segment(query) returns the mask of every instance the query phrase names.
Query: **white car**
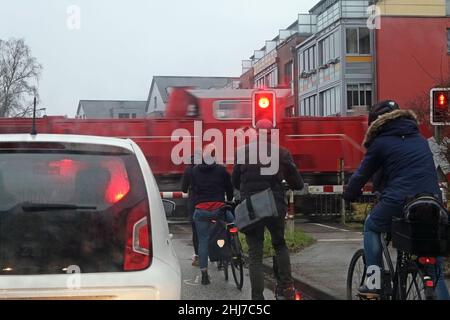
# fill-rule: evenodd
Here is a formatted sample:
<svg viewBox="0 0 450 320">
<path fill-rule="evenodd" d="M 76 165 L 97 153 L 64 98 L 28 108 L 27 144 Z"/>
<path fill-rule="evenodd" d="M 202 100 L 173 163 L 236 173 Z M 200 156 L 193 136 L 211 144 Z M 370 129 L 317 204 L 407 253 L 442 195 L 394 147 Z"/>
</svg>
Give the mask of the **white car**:
<svg viewBox="0 0 450 320">
<path fill-rule="evenodd" d="M 171 242 L 164 207 L 152 172 L 140 148 L 131 140 L 102 137 L 46 134 L 0 135 L 0 298 L 7 299 L 180 299 L 181 285 L 181 275 L 180 266 Z"/>
</svg>

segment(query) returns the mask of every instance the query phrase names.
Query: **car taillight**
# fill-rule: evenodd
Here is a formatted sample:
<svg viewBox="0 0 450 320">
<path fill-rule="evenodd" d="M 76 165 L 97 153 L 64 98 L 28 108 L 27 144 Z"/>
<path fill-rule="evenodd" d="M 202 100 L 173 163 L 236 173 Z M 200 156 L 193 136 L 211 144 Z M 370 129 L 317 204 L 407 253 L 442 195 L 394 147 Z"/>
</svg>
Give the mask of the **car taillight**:
<svg viewBox="0 0 450 320">
<path fill-rule="evenodd" d="M 151 241 L 149 216 L 149 207 L 147 201 L 143 201 L 130 211 L 127 218 L 126 231 L 126 240 L 124 260 L 124 271 L 136 271 L 146 269 L 150 264 L 152 256 L 151 251 Z"/>
</svg>

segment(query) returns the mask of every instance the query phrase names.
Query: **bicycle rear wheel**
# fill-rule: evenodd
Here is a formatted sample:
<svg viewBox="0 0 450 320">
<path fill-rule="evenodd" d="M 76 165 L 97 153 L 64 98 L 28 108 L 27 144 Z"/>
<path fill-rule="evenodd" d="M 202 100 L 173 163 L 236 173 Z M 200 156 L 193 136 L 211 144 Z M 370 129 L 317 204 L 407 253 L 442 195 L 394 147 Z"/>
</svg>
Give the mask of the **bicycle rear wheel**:
<svg viewBox="0 0 450 320">
<path fill-rule="evenodd" d="M 432 299 L 434 293 L 427 292 L 429 291 L 425 286 L 423 273 L 417 265 L 409 267 L 407 271 L 401 277 L 401 283 L 400 290 L 402 290 L 401 294 L 401 300 L 421 300 Z"/>
<path fill-rule="evenodd" d="M 360 300 L 357 294 L 359 287 L 363 285 L 366 275 L 367 268 L 366 267 L 364 255 L 364 249 L 360 249 L 356 251 L 351 260 L 348 271 L 347 280 L 347 300 Z"/>
<path fill-rule="evenodd" d="M 236 285 L 239 290 L 241 290 L 243 286 L 244 277 L 243 258 L 243 253 L 241 245 L 237 234 L 231 236 L 231 249 L 232 253 L 231 262 L 231 268 L 234 280 Z"/>
</svg>

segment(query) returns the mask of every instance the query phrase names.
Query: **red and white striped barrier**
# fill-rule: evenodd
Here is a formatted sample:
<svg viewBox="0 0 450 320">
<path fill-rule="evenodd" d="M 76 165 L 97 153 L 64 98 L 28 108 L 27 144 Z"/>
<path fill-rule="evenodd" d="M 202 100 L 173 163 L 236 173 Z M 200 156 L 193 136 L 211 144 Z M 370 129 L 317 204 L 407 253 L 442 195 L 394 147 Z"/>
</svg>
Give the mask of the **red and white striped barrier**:
<svg viewBox="0 0 450 320">
<path fill-rule="evenodd" d="M 345 186 L 339 185 L 324 185 L 322 186 L 308 186 L 308 194 L 342 194 L 344 191 Z M 363 189 L 363 194 L 372 194 L 373 192 L 373 187 L 371 186 L 365 186 Z"/>
<path fill-rule="evenodd" d="M 187 193 L 179 192 L 160 192 L 161 198 L 166 199 L 186 199 L 188 198 L 188 194 Z"/>
<path fill-rule="evenodd" d="M 327 194 L 342 194 L 345 188 L 341 185 L 324 185 L 322 186 L 308 186 L 306 194 L 304 190 L 294 192 L 294 195 L 301 195 L 310 194 L 314 195 Z M 160 192 L 161 197 L 164 199 L 184 199 L 188 198 L 188 194 L 181 192 Z M 372 194 L 373 191 L 372 186 L 366 186 L 363 190 L 363 194 Z"/>
</svg>

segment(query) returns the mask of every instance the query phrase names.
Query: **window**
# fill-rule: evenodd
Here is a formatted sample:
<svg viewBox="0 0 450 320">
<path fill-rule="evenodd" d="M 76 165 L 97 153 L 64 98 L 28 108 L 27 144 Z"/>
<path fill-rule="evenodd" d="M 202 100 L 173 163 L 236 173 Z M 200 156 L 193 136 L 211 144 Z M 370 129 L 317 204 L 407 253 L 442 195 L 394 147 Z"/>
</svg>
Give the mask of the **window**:
<svg viewBox="0 0 450 320">
<path fill-rule="evenodd" d="M 291 61 L 286 64 L 285 65 L 284 70 L 285 68 L 285 79 L 284 83 L 290 86 L 292 91 L 293 89 L 294 80 L 293 75 L 293 62 Z"/>
<path fill-rule="evenodd" d="M 300 70 L 300 72 L 304 72 L 302 71 L 308 72 L 315 69 L 316 67 L 316 60 L 315 62 L 316 56 L 316 47 L 314 46 L 304 50 L 301 54 L 302 56 L 300 60 L 301 65 Z"/>
<path fill-rule="evenodd" d="M 222 120 L 243 119 L 250 119 L 252 115 L 251 114 L 251 101 L 218 101 L 214 103 L 214 118 Z"/>
<path fill-rule="evenodd" d="M 362 54 L 370 54 L 370 32 L 368 28 L 359 28 L 359 53 Z"/>
<path fill-rule="evenodd" d="M 334 59 L 340 57 L 340 46 L 338 32 L 335 32 L 330 35 L 326 38 L 320 41 L 318 46 L 319 48 L 319 65 L 323 65 L 330 61 L 332 59 Z"/>
<path fill-rule="evenodd" d="M 353 84 L 347 86 L 347 105 L 348 109 L 352 109 L 353 106 L 370 106 L 372 103 L 372 84 Z"/>
<path fill-rule="evenodd" d="M 346 38 L 346 49 L 348 54 L 357 54 L 358 52 L 358 37 L 357 32 L 358 34 L 358 29 L 347 29 Z"/>
<path fill-rule="evenodd" d="M 132 113 L 132 118 L 135 119 L 136 117 L 136 113 Z"/>
<path fill-rule="evenodd" d="M 319 47 L 318 51 L 319 57 L 319 66 L 324 65 L 325 61 L 324 60 L 324 42 L 323 40 L 319 42 Z"/>
<path fill-rule="evenodd" d="M 348 28 L 346 31 L 346 48 L 347 54 L 371 54 L 370 35 L 370 30 L 367 28 Z"/>
<path fill-rule="evenodd" d="M 302 116 L 314 116 L 319 115 L 319 114 L 316 102 L 316 96 L 313 96 L 306 98 L 301 101 L 300 114 Z"/>
<path fill-rule="evenodd" d="M 118 116 L 119 119 L 126 119 L 130 118 L 130 114 L 128 113 L 119 113 Z"/>
<path fill-rule="evenodd" d="M 339 114 L 340 114 L 341 110 L 340 91 L 340 86 L 338 86 L 327 90 L 320 93 L 320 106 L 321 110 L 320 115 L 325 116 L 333 116 Z"/>
<path fill-rule="evenodd" d="M 1 246 L 0 265 L 11 267 L 10 271 L 0 270 L 0 275 L 65 274 L 64 268 L 76 264 L 86 273 L 107 272 L 123 272 L 126 255 L 127 238 L 119 230 L 125 232 L 128 213 L 138 206 L 147 196 L 140 167 L 135 156 L 125 149 L 91 144 L 66 144 L 54 145 L 44 144 L 36 152 L 33 145 L 21 144 L 20 149 L 10 144 L 8 148 L 0 147 L 2 151 L 0 167 L 9 169 L 2 171 L 2 200 L 0 204 L 1 227 L 0 240 Z M 74 210 L 55 210 L 49 211 L 35 209 L 30 213 L 22 206 L 27 203 L 53 206 L 74 205 L 85 206 L 91 209 Z M 32 251 L 27 255 L 17 254 L 17 249 L 22 247 Z M 6 228 L 10 224 L 16 228 Z"/>
</svg>

